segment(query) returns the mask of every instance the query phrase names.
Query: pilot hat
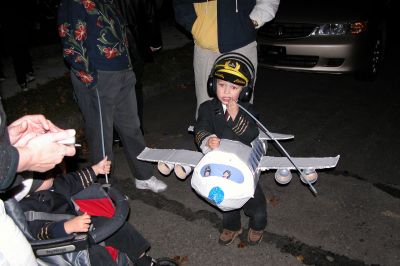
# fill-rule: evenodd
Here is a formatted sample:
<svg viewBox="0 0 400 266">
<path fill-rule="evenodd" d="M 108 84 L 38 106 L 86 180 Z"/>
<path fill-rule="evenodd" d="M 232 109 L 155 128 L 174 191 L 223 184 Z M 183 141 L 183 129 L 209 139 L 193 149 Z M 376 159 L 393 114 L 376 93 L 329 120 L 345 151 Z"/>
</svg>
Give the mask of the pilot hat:
<svg viewBox="0 0 400 266">
<path fill-rule="evenodd" d="M 252 75 L 250 72 L 248 66 L 244 65 L 243 61 L 237 59 L 233 57 L 226 57 L 216 62 L 213 73 L 214 78 L 221 79 L 243 87 L 248 86 L 252 81 Z"/>
</svg>

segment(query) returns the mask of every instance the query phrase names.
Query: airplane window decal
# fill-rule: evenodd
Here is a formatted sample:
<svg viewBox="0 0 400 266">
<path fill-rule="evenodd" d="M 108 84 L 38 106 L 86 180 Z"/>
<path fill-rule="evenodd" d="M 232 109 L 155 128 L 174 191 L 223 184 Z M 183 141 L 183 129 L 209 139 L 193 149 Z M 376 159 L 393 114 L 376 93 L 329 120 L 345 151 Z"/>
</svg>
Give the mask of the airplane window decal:
<svg viewBox="0 0 400 266">
<path fill-rule="evenodd" d="M 200 171 L 202 177 L 206 177 L 211 176 L 215 177 L 218 176 L 232 181 L 236 183 L 243 183 L 244 179 L 242 172 L 238 169 L 234 167 L 228 165 L 222 164 L 206 164 L 208 165 L 204 165 Z"/>
</svg>

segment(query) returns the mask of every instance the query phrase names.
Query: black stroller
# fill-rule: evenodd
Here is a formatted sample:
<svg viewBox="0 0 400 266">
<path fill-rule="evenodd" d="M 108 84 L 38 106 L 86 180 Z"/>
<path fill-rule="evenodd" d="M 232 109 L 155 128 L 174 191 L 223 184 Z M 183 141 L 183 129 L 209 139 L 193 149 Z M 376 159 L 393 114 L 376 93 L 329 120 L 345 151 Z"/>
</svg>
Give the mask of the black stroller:
<svg viewBox="0 0 400 266">
<path fill-rule="evenodd" d="M 126 221 L 128 216 L 129 210 L 128 198 L 120 193 L 117 189 L 110 187 L 105 187 L 96 183 L 90 186 L 79 193 L 73 196 L 73 200 L 82 200 L 95 197 L 102 197 L 111 199 L 115 209 L 113 216 L 108 219 L 99 227 L 86 233 L 75 233 L 66 237 L 46 240 L 36 240 L 31 234 L 29 230 L 27 221 L 40 220 L 58 221 L 71 218 L 71 215 L 65 214 L 57 214 L 29 211 L 24 213 L 18 202 L 12 198 L 5 201 L 5 206 L 7 214 L 12 218 L 29 242 L 36 257 L 38 265 L 77 265 L 88 266 L 92 265 L 90 261 L 88 248 L 92 245 L 102 245 L 103 241 L 119 229 Z M 119 252 L 117 265 L 135 265 L 125 253 Z M 165 258 L 157 261 L 157 265 L 178 265 L 172 260 Z"/>
</svg>

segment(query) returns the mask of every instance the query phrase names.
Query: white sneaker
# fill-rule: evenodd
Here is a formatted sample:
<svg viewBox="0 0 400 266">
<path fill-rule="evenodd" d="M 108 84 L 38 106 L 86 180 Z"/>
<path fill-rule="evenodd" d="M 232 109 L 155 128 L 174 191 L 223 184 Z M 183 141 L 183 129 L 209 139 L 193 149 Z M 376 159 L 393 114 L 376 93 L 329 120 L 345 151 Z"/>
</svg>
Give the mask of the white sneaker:
<svg viewBox="0 0 400 266">
<path fill-rule="evenodd" d="M 154 176 L 153 176 L 149 179 L 145 180 L 141 180 L 135 179 L 135 184 L 137 189 L 149 189 L 156 193 L 165 191 L 167 188 L 167 186 L 163 181 L 159 180 Z"/>
</svg>

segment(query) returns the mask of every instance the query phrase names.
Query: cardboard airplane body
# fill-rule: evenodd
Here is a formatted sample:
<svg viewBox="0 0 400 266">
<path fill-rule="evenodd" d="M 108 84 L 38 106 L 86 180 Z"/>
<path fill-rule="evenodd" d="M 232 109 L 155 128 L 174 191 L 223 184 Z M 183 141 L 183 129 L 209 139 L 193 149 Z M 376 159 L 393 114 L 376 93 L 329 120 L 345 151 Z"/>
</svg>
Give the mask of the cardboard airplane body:
<svg viewBox="0 0 400 266">
<path fill-rule="evenodd" d="M 165 175 L 169 175 L 173 169 L 178 178 L 185 179 L 194 167 L 191 181 L 191 185 L 194 190 L 211 204 L 224 211 L 234 210 L 242 207 L 253 195 L 261 172 L 272 169 L 276 169 L 275 180 L 281 184 L 287 184 L 292 179 L 290 170 L 297 169 L 286 157 L 277 157 L 265 156 L 267 150 L 267 146 L 265 140 L 270 140 L 267 136 L 260 132 L 260 136 L 252 142 L 251 147 L 236 141 L 221 139 L 220 146 L 216 149 L 204 154 L 200 152 L 186 150 L 164 149 L 154 149 L 146 148 L 139 154 L 138 159 L 152 162 L 157 162 L 159 171 Z M 332 168 L 336 166 L 340 156 L 334 157 L 310 158 L 292 158 L 297 167 L 303 171 L 309 182 L 315 182 L 317 178 L 316 169 Z M 293 135 L 276 134 L 272 133 L 275 139 L 292 139 Z M 304 183 L 306 181 L 301 178 Z"/>
</svg>

